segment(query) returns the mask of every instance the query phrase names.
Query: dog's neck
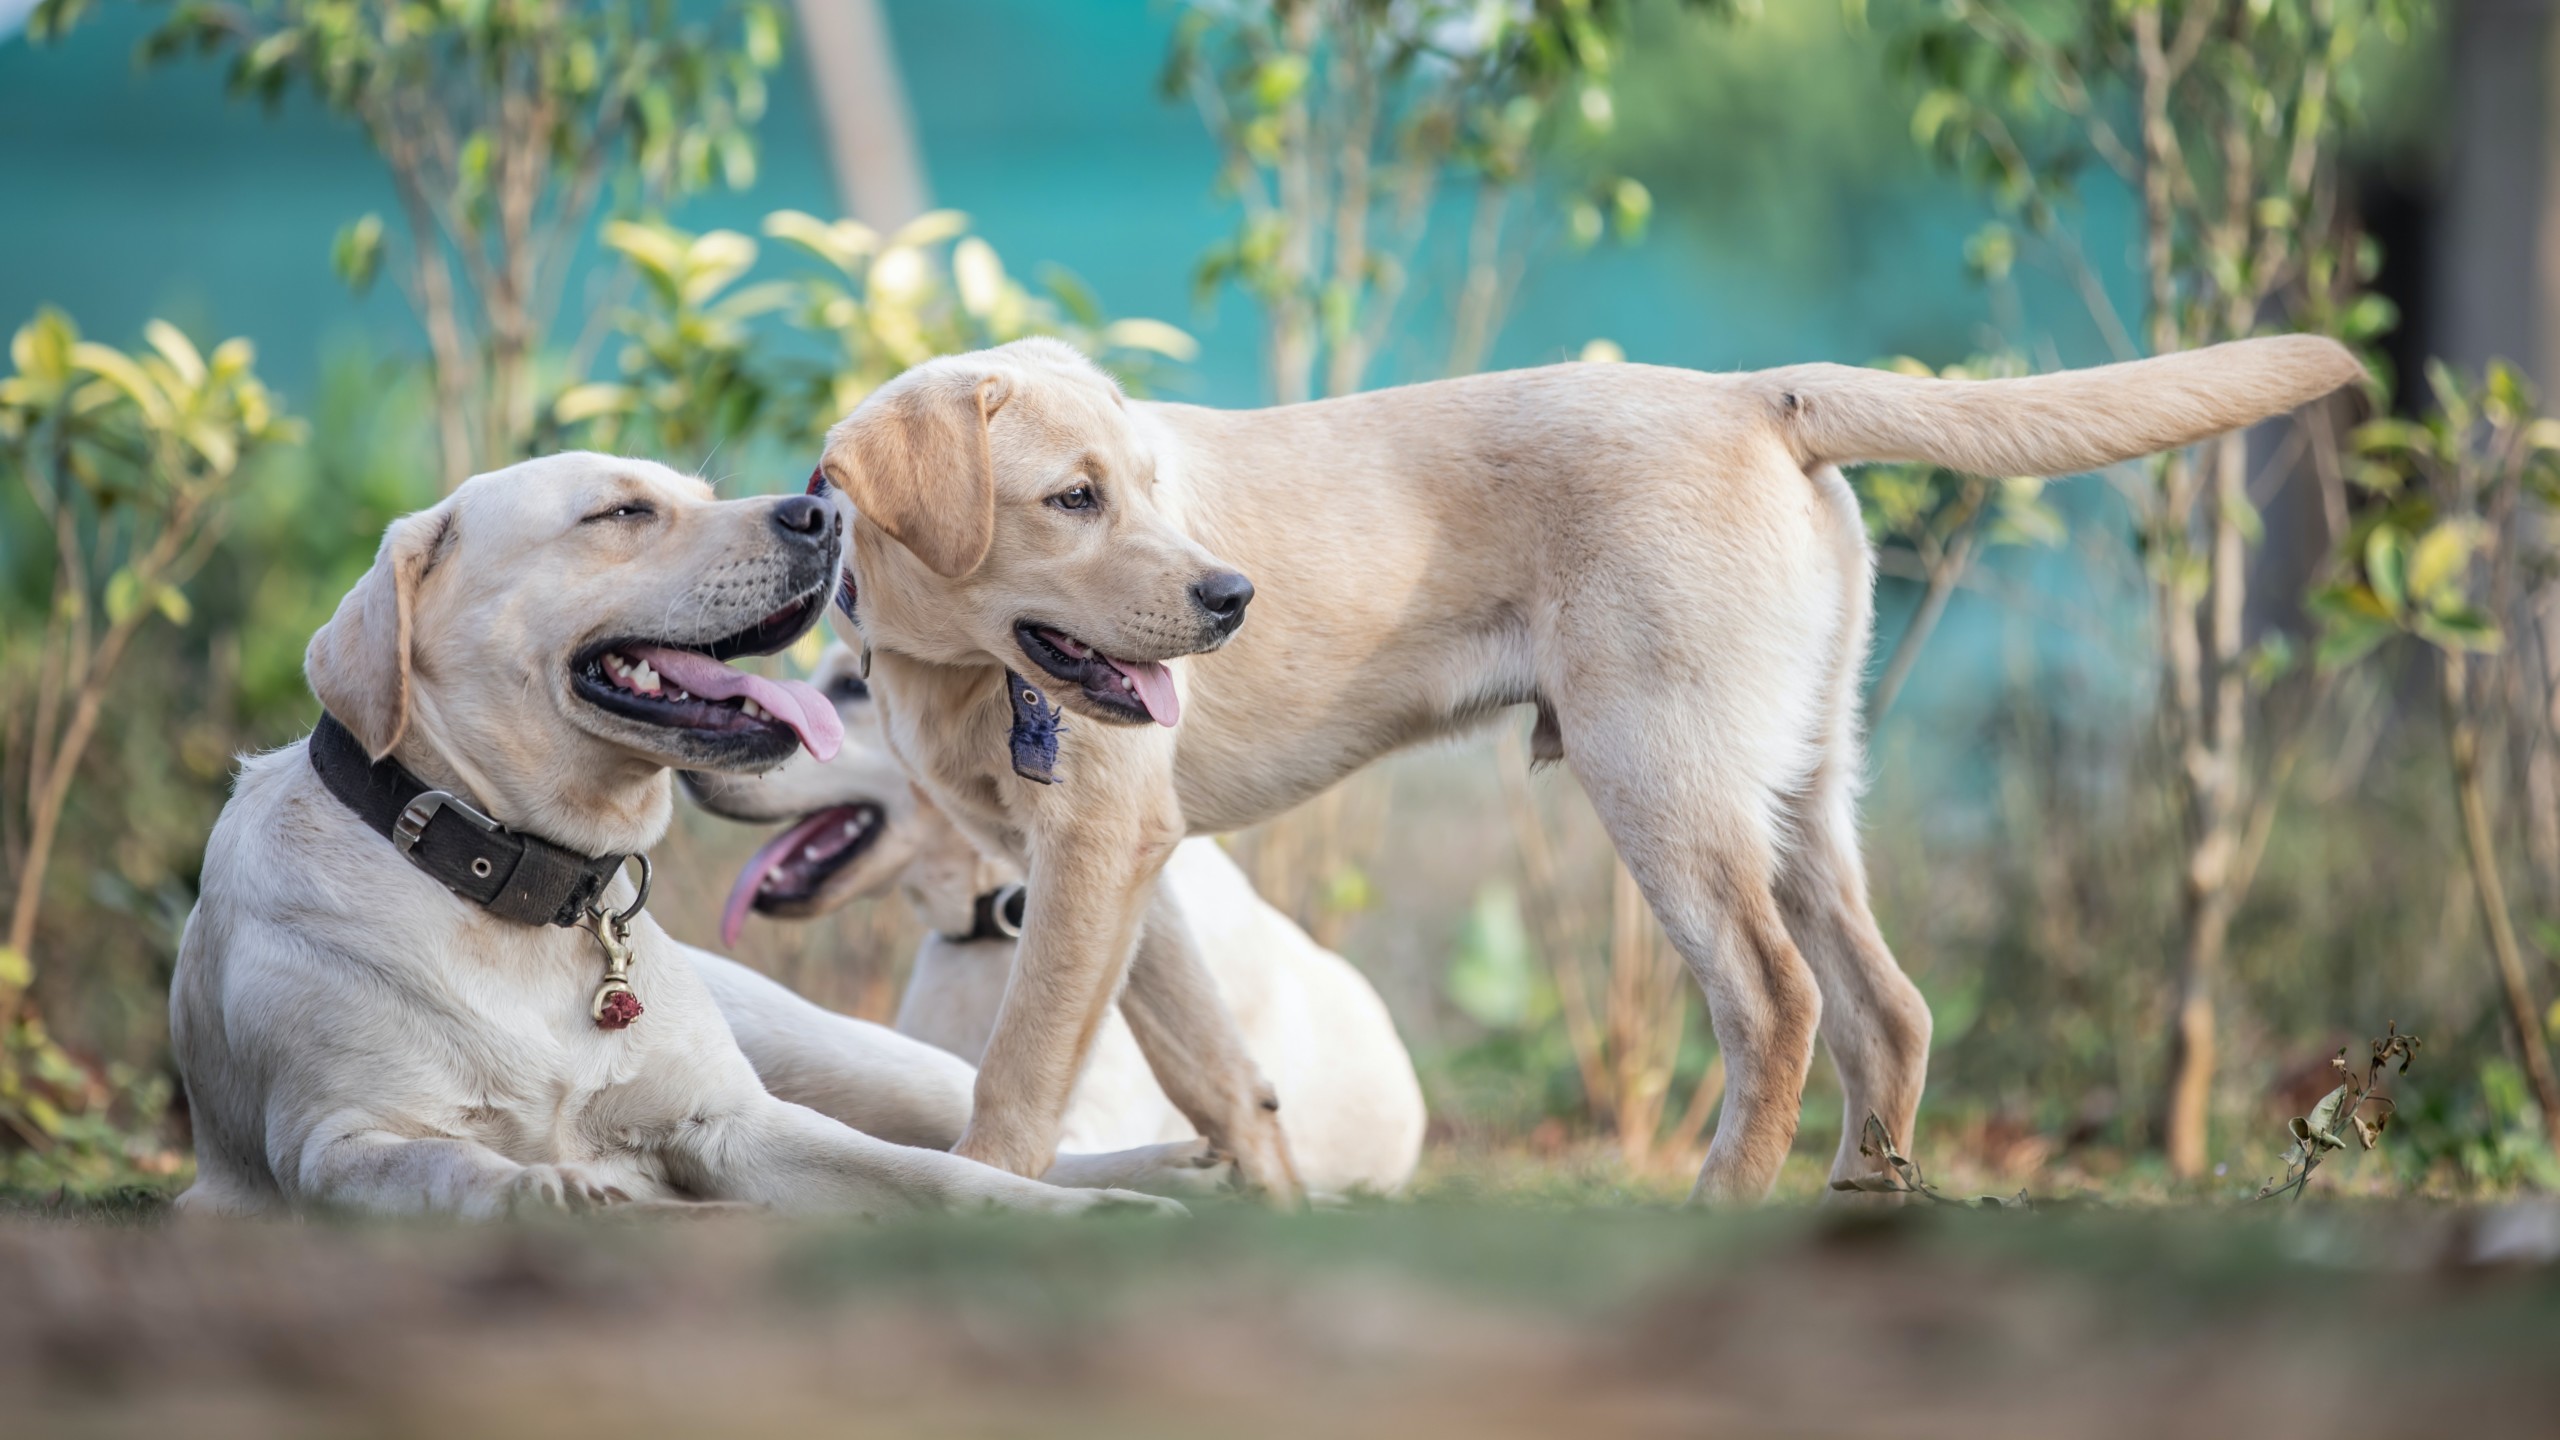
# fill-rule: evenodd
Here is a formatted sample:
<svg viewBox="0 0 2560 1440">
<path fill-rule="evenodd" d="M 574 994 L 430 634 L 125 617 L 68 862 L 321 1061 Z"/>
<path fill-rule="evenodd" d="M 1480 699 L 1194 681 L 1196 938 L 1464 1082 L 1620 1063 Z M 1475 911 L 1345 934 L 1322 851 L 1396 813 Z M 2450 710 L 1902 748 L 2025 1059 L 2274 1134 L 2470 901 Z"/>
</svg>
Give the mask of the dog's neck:
<svg viewBox="0 0 2560 1440">
<path fill-rule="evenodd" d="M 968 933 L 973 927 L 977 897 L 1006 883 L 1011 874 L 987 860 L 945 816 L 925 806 L 909 821 L 923 832 L 915 854 L 901 873 L 897 885 L 920 923 L 945 937 Z"/>
<path fill-rule="evenodd" d="M 662 765 L 625 754 L 572 764 L 508 764 L 509 747 L 475 745 L 452 738 L 431 705 L 421 705 L 391 756 L 425 784 L 460 796 L 509 829 L 540 837 L 566 849 L 589 855 L 646 853 L 664 836 L 673 814 L 671 772 Z"/>
</svg>

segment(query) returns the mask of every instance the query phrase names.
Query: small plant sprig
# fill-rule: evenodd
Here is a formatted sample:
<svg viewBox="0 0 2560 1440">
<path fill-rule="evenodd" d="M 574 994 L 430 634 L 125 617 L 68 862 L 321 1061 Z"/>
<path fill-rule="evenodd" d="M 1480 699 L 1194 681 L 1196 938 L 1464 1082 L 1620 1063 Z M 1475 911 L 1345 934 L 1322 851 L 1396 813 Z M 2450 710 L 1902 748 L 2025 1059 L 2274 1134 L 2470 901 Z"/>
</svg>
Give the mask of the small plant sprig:
<svg viewBox="0 0 2560 1440">
<path fill-rule="evenodd" d="M 1917 1163 L 1901 1153 L 1889 1129 L 1874 1112 L 1869 1113 L 1862 1128 L 1860 1152 L 1883 1168 L 1873 1173 L 1831 1181 L 1831 1189 L 1849 1192 L 1916 1195 L 1938 1204 L 1983 1209 L 2032 1209 L 2027 1192 L 2023 1188 L 2013 1197 L 1982 1195 L 1968 1201 L 1947 1196 L 1926 1180 Z"/>
<path fill-rule="evenodd" d="M 2305 1115 L 2292 1118 L 2287 1124 L 2295 1143 L 2286 1153 L 2284 1176 L 2269 1179 L 2254 1198 L 2263 1200 L 2289 1191 L 2298 1201 L 2314 1172 L 2330 1152 L 2344 1149 L 2351 1134 L 2364 1150 L 2374 1149 L 2397 1107 L 2392 1098 L 2374 1093 L 2387 1067 L 2396 1060 L 2398 1073 L 2406 1073 L 2421 1043 L 2419 1037 L 2398 1032 L 2395 1019 L 2384 1036 L 2369 1041 L 2370 1055 L 2360 1074 L 2348 1061 L 2348 1048 L 2342 1046 L 2331 1065 L 2346 1078 Z M 2370 1119 L 2364 1112 L 2367 1106 L 2375 1107 Z"/>
</svg>

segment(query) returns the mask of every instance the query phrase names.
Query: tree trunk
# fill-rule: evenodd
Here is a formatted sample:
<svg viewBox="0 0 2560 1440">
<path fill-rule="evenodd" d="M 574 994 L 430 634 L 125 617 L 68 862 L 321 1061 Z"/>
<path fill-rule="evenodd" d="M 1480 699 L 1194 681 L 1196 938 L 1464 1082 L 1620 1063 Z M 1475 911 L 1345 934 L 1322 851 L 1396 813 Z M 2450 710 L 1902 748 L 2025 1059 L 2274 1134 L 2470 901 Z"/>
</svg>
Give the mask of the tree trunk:
<svg viewBox="0 0 2560 1440">
<path fill-rule="evenodd" d="M 2243 662 L 2248 546 L 2239 516 L 2248 502 L 2246 433 L 2233 433 L 2215 443 L 2213 466 L 2210 580 L 2201 646 L 2191 659 L 2194 706 L 2180 765 L 2189 805 L 2189 847 L 2184 870 L 2184 920 L 2168 1082 L 2163 1109 L 2163 1143 L 2174 1175 L 2191 1180 L 2205 1173 L 2215 1062 L 2213 998 L 2237 901 L 2235 860 L 2246 810 L 2246 684 Z"/>
</svg>

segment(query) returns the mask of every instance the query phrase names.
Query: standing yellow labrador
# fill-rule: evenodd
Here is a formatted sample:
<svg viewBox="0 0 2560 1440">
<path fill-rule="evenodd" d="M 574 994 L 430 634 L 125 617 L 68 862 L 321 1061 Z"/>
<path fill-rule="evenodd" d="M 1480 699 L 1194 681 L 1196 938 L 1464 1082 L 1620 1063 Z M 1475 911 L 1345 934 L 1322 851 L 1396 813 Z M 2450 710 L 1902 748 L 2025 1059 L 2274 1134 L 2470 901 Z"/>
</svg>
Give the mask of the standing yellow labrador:
<svg viewBox="0 0 2560 1440">
<path fill-rule="evenodd" d="M 1859 682 L 1871 626 L 1871 552 L 1840 464 L 1907 459 L 1989 474 L 2069 474 L 2192 442 L 2281 413 L 2349 383 L 2359 367 L 2332 341 L 2288 336 L 2031 379 L 1954 383 L 1823 364 L 1728 376 L 1635 365 L 1559 365 L 1243 413 L 1134 401 L 1065 346 L 1036 340 L 926 363 L 882 388 L 830 433 L 821 469 L 857 506 L 852 563 L 892 745 L 946 813 L 1029 871 L 1030 916 L 960 1153 L 1027 1175 L 1047 1165 L 1078 1062 L 1114 992 L 1170 1097 L 1255 1180 L 1283 1196 L 1295 1188 L 1280 1118 L 1177 926 L 1151 920 L 1154 876 L 1183 835 L 1232 831 L 1280 813 L 1384 753 L 1535 705 L 1539 754 L 1569 761 L 1708 1000 L 1731 1080 L 1697 1195 L 1738 1200 L 1765 1195 L 1793 1139 L 1816 1030 L 1829 1043 L 1847 1100 L 1835 1179 L 1859 1173 L 1858 1124 L 1870 1110 L 1907 1138 L 1923 1086 L 1930 1017 L 1871 918 L 1855 831 Z M 1053 697 L 1070 717 L 1062 737 L 1044 722 Z"/>
</svg>

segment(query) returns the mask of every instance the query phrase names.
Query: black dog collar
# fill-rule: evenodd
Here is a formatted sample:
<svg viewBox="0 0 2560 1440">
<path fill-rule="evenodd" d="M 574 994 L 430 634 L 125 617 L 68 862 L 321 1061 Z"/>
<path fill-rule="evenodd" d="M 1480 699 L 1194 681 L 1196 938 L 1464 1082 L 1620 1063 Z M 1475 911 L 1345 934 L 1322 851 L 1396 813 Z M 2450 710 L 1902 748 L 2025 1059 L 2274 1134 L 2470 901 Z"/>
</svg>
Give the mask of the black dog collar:
<svg viewBox="0 0 2560 1440">
<path fill-rule="evenodd" d="M 532 835 L 509 830 L 453 794 L 428 787 L 394 760 L 372 761 L 352 734 L 325 711 L 307 745 L 313 767 L 332 794 L 413 864 L 451 890 L 501 918 L 521 924 L 580 925 L 629 857 L 619 854 L 588 857 Z"/>
<path fill-rule="evenodd" d="M 974 901 L 972 929 L 963 934 L 943 933 L 942 938 L 951 943 L 970 943 L 993 940 L 1011 940 L 1021 936 L 1027 901 L 1024 886 L 1012 884 L 978 895 Z"/>
</svg>

